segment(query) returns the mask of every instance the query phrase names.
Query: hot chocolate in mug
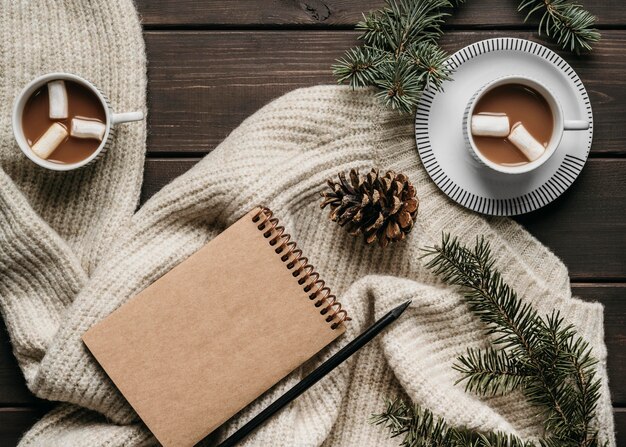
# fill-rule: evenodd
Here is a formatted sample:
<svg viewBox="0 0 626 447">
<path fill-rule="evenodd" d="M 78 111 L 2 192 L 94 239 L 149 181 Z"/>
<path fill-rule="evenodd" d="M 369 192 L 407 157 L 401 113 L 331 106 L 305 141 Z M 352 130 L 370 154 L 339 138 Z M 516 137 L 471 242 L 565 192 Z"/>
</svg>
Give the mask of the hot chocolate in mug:
<svg viewBox="0 0 626 447">
<path fill-rule="evenodd" d="M 472 96 L 467 105 L 463 119 L 463 132 L 468 149 L 475 159 L 484 165 L 496 171 L 506 174 L 519 174 L 529 172 L 544 164 L 557 150 L 565 131 L 585 130 L 589 128 L 589 122 L 585 120 L 572 120 L 566 119 L 560 101 L 545 85 L 534 79 L 524 76 L 512 75 L 499 78 L 484 85 Z M 488 93 L 499 87 L 503 87 L 508 85 L 525 87 L 541 96 L 549 108 L 552 116 L 552 129 L 550 139 L 546 142 L 544 151 L 537 159 L 516 165 L 509 165 L 497 163 L 486 157 L 477 146 L 472 133 L 472 120 L 475 114 L 475 110 L 481 99 Z M 510 122 L 510 137 L 518 123 Z"/>
<path fill-rule="evenodd" d="M 19 94 L 14 103 L 12 118 L 13 133 L 22 152 L 32 161 L 42 167 L 56 171 L 70 171 L 91 164 L 101 157 L 107 150 L 113 138 L 116 124 L 142 120 L 144 116 L 143 112 L 115 113 L 104 93 L 89 81 L 75 74 L 58 72 L 43 75 L 30 82 Z M 68 162 L 61 162 L 47 157 L 70 140 L 73 146 L 82 149 L 89 147 L 84 157 Z M 40 116 L 36 117 L 37 136 L 26 136 L 33 131 L 25 127 L 30 125 L 25 114 L 36 100 Z M 72 107 L 83 112 L 91 107 L 93 115 L 98 115 L 99 120 L 94 117 L 72 116 Z M 43 157 L 38 147 L 48 145 Z M 34 98 L 34 95 L 40 96 L 44 92 L 48 100 Z M 73 91 L 80 100 L 72 98 Z"/>
</svg>

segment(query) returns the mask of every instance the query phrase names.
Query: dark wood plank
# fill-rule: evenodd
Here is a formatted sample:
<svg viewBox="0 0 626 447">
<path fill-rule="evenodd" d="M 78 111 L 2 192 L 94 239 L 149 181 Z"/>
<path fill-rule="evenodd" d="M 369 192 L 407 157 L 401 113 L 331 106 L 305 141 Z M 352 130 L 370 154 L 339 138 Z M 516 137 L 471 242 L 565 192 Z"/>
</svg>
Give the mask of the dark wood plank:
<svg viewBox="0 0 626 447">
<path fill-rule="evenodd" d="M 600 301 L 605 307 L 605 334 L 609 355 L 608 359 L 609 377 L 613 401 L 618 405 L 626 404 L 626 284 L 574 284 L 573 294 L 590 301 Z M 30 394 L 25 385 L 20 371 L 9 349 L 0 349 L 0 446 L 12 446 L 16 444 L 22 433 L 35 423 L 53 405 L 49 402 L 39 400 Z M 149 161 L 146 172 L 148 176 L 167 171 L 173 176 L 191 167 L 194 162 L 190 160 L 181 160 L 167 163 L 171 166 L 163 169 L 154 167 L 161 164 Z M 621 440 L 626 443 L 626 411 L 618 408 L 615 413 L 617 430 Z M 0 321 L 0 346 L 5 347 L 9 345 L 3 322 Z M 145 196 L 153 193 L 162 186 L 162 181 L 150 184 L 144 191 Z M 2 408 L 3 405 L 30 405 L 25 408 Z"/>
<path fill-rule="evenodd" d="M 623 173 L 626 169 L 626 160 L 602 159 L 591 159 L 580 178 L 564 196 L 543 210 L 518 219 L 541 241 L 548 244 L 567 264 L 574 279 L 595 278 L 608 278 L 615 279 L 624 277 L 626 242 L 623 237 L 626 220 L 623 215 L 626 205 L 626 194 L 623 189 Z M 626 286 L 622 284 L 596 285 L 576 284 L 574 292 L 588 299 L 596 299 L 606 305 L 606 336 L 609 353 L 609 365 L 614 403 L 626 404 Z M 12 355 L 6 333 L 1 329 L 0 334 L 0 404 L 31 404 L 36 401 L 25 387 L 23 378 Z M 174 178 L 191 168 L 199 159 L 149 159 L 146 164 L 145 179 L 142 195 L 142 203 Z"/>
<path fill-rule="evenodd" d="M 602 303 L 605 309 L 604 322 L 605 340 L 608 352 L 608 364 L 609 382 L 613 402 L 620 406 L 626 405 L 626 284 L 599 284 L 577 283 L 572 286 L 574 295 L 587 301 L 596 301 Z M 626 431 L 624 431 L 624 440 L 626 443 Z"/>
<path fill-rule="evenodd" d="M 624 214 L 626 207 L 626 194 L 621 187 L 626 169 L 626 159 L 591 159 L 580 177 L 565 195 L 544 209 L 517 219 L 542 242 L 546 244 L 568 265 L 572 278 L 579 281 L 588 278 L 622 279 L 626 277 L 626 241 L 623 236 L 626 229 Z M 574 293 L 586 299 L 600 301 L 606 306 L 605 327 L 607 344 L 609 352 L 609 372 L 614 402 L 626 405 L 626 284 L 599 285 L 587 284 L 575 284 Z M 192 167 L 199 159 L 149 159 L 146 164 L 144 187 L 142 193 L 142 203 L 171 180 Z"/>
<path fill-rule="evenodd" d="M 590 159 L 579 177 L 569 190 L 558 199 L 544 208 L 532 213 L 515 218 L 543 243 L 552 249 L 569 267 L 571 278 L 580 280 L 621 279 L 626 278 L 626 191 L 623 187 L 626 176 L 626 159 Z"/>
<path fill-rule="evenodd" d="M 626 277 L 626 242 L 623 237 L 626 225 L 623 213 L 626 208 L 626 194 L 621 187 L 626 169 L 626 160 L 616 159 L 592 159 L 571 189 L 557 201 L 540 211 L 518 218 L 538 239 L 549 246 L 569 267 L 572 277 L 579 280 L 587 278 L 606 278 L 617 279 Z M 609 369 L 614 402 L 626 404 L 626 286 L 620 284 L 600 286 L 576 283 L 574 293 L 586 299 L 601 301 L 606 307 L 606 338 L 609 351 Z M 171 179 L 192 167 L 198 159 L 149 159 L 146 164 L 145 181 L 141 201 L 146 200 Z"/>
<path fill-rule="evenodd" d="M 597 284 L 575 283 L 573 287 L 573 294 L 586 300 L 601 302 L 605 307 L 605 336 L 608 352 L 608 368 L 613 402 L 617 405 L 626 405 L 626 284 Z M 41 405 L 45 402 L 34 397 L 25 386 L 24 379 L 10 350 L 3 348 L 0 352 L 0 407 L 10 405 Z M 9 346 L 8 336 L 4 329 L 4 324 L 0 319 L 0 345 Z M 190 163 L 181 162 L 176 166 L 169 168 L 171 172 L 188 168 Z M 146 195 L 155 191 L 145 191 Z"/>
<path fill-rule="evenodd" d="M 222 140 L 244 119 L 269 101 L 295 88 L 314 85 L 334 83 L 330 68 L 333 61 L 356 42 L 356 33 L 349 31 L 237 31 L 159 32 L 145 32 L 149 63 L 149 103 L 150 109 L 148 146 L 151 152 L 208 152 Z M 626 70 L 626 31 L 606 31 L 604 40 L 592 55 L 584 57 L 564 55 L 577 71 L 585 83 L 590 95 L 595 114 L 595 133 L 593 151 L 597 154 L 626 153 L 626 128 L 622 122 L 626 112 L 626 80 L 623 75 Z M 454 51 L 470 43 L 486 38 L 501 36 L 512 36 L 537 39 L 529 32 L 506 32 L 483 31 L 479 32 L 447 32 L 442 42 L 447 50 Z"/>
<path fill-rule="evenodd" d="M 195 0 L 137 0 L 137 7 L 145 25 L 150 26 L 182 26 L 186 25 L 203 26 L 222 26 L 237 27 L 248 26 L 267 27 L 290 26 L 324 27 L 351 26 L 361 19 L 363 12 L 378 9 L 384 5 L 384 0 L 239 0 L 235 2 L 228 0 L 210 1 L 206 2 Z M 524 16 L 517 12 L 518 0 L 468 0 L 448 21 L 449 26 L 480 26 L 501 27 L 522 26 Z M 626 11 L 622 6 L 621 0 L 583 1 L 586 8 L 598 17 L 598 23 L 603 26 L 626 24 Z"/>
<path fill-rule="evenodd" d="M 22 435 L 39 419 L 48 411 L 48 406 L 39 408 L 0 408 L 0 446 L 7 447 L 16 446 Z"/>
<path fill-rule="evenodd" d="M 622 446 L 626 445 L 626 408 L 615 408 L 614 413 L 615 429 L 617 434 L 616 437 L 617 442 L 616 443 L 617 446 Z"/>
<path fill-rule="evenodd" d="M 47 411 L 39 408 L 4 408 L 0 410 L 0 445 L 3 447 L 16 447 L 21 436 Z M 626 409 L 622 408 L 614 408 L 614 415 L 615 427 L 617 434 L 617 445 L 622 446 L 626 441 Z"/>
<path fill-rule="evenodd" d="M 569 267 L 571 277 L 579 281 L 591 279 L 598 280 L 604 279 L 614 281 L 626 278 L 626 229 L 626 191 L 623 187 L 626 169 L 626 159 L 590 159 L 580 176 L 570 189 L 558 200 L 538 211 L 515 218 L 521 223 L 537 238 L 552 249 Z M 145 200 L 176 176 L 184 172 L 196 163 L 198 159 L 157 159 L 147 160 L 142 200 Z"/>
<path fill-rule="evenodd" d="M 147 159 L 144 168 L 144 180 L 142 186 L 140 203 L 142 204 L 162 188 L 174 179 L 187 171 L 197 163 L 200 159 L 195 157 L 186 159 L 184 158 L 164 159 L 160 158 L 152 159 Z"/>
<path fill-rule="evenodd" d="M 8 335 L 6 331 L 4 322 L 0 317 L 0 406 L 13 405 L 36 404 L 37 400 L 26 387 L 23 376 L 17 365 L 16 361 L 13 355 Z"/>
</svg>

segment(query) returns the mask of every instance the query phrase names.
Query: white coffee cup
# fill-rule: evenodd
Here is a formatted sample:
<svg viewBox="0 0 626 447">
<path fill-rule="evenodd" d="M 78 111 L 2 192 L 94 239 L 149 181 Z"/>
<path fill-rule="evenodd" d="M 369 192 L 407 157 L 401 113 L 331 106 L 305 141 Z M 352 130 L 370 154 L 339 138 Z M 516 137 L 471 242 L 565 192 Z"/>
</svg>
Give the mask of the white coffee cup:
<svg viewBox="0 0 626 447">
<path fill-rule="evenodd" d="M 467 146 L 474 158 L 484 165 L 496 171 L 507 174 L 518 174 L 530 172 L 545 163 L 556 151 L 561 141 L 564 131 L 587 130 L 590 124 L 585 120 L 566 120 L 560 103 L 556 96 L 542 83 L 529 77 L 517 75 L 512 75 L 496 79 L 486 84 L 473 95 L 466 108 L 463 119 L 463 131 Z M 519 166 L 505 166 L 494 162 L 485 157 L 476 146 L 471 131 L 471 121 L 476 105 L 485 94 L 495 88 L 507 84 L 516 84 L 529 87 L 538 92 L 546 101 L 550 107 L 553 118 L 553 132 L 544 152 L 538 159 Z"/>
<path fill-rule="evenodd" d="M 18 95 L 14 103 L 12 117 L 12 125 L 15 138 L 22 152 L 32 161 L 42 167 L 56 171 L 69 171 L 85 166 L 94 162 L 104 154 L 113 138 L 115 124 L 142 120 L 144 116 L 143 112 L 114 113 L 106 96 L 95 85 L 83 78 L 74 74 L 58 72 L 43 75 L 30 82 Z M 32 150 L 23 132 L 22 119 L 24 108 L 29 98 L 41 87 L 54 80 L 73 81 L 92 91 L 99 100 L 105 113 L 106 124 L 106 130 L 99 146 L 89 157 L 78 162 L 69 164 L 52 162 L 38 157 Z"/>
</svg>

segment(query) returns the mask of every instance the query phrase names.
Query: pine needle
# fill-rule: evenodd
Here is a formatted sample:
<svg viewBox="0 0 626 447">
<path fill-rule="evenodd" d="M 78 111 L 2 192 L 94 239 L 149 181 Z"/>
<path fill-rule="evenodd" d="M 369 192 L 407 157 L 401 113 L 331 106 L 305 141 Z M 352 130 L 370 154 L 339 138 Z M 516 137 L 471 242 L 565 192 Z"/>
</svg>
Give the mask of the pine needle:
<svg viewBox="0 0 626 447">
<path fill-rule="evenodd" d="M 600 40 L 600 33 L 594 27 L 597 18 L 584 9 L 580 4 L 567 0 L 523 0 L 519 6 L 518 11 L 528 11 L 525 20 L 526 22 L 532 15 L 541 14 L 541 17 L 538 30 L 554 40 L 564 49 L 577 53 L 591 50 L 593 45 Z"/>
<path fill-rule="evenodd" d="M 443 32 L 442 27 L 453 8 L 463 4 L 464 0 L 386 0 L 384 8 L 364 15 L 362 20 L 355 27 L 361 34 L 359 38 L 364 46 L 352 48 L 331 67 L 338 83 L 348 83 L 352 88 L 375 87 L 380 90 L 378 96 L 382 102 L 390 108 L 407 114 L 415 110 L 422 94 L 425 89 L 441 90 L 443 82 L 450 79 L 451 72 L 446 62 L 448 55 L 436 44 Z M 600 40 L 600 34 L 594 27 L 596 18 L 577 3 L 570 0 L 521 0 L 518 10 L 526 12 L 525 22 L 532 16 L 540 14 L 539 33 L 544 34 L 556 41 L 563 48 L 578 53 L 592 49 L 592 45 Z"/>
<path fill-rule="evenodd" d="M 454 368 L 462 374 L 459 382 L 465 382 L 466 390 L 483 396 L 503 395 L 519 389 L 544 421 L 545 436 L 536 444 L 542 447 L 597 447 L 601 445 L 594 425 L 595 411 L 600 395 L 600 380 L 596 378 L 595 367 L 596 363 L 588 343 L 578 336 L 573 326 L 566 324 L 557 311 L 543 318 L 527 303 L 523 303 L 497 270 L 489 244 L 481 237 L 471 249 L 444 233 L 441 245 L 426 249 L 427 267 L 445 283 L 458 287 L 470 309 L 484 324 L 486 334 L 490 335 L 492 346 L 484 350 L 469 349 L 466 354 L 459 357 Z M 532 447 L 536 445 L 505 433 L 483 432 L 449 426 L 443 419 L 437 418 L 428 410 L 399 401 L 388 402 L 385 412 L 373 416 L 373 422 L 388 429 L 392 437 L 403 436 L 402 447 L 438 446 L 459 447 Z"/>
<path fill-rule="evenodd" d="M 445 63 L 448 55 L 435 44 L 442 33 L 441 27 L 453 4 L 447 0 L 387 0 L 385 8 L 365 15 L 355 28 L 362 33 L 359 38 L 364 42 L 364 46 L 351 49 L 331 67 L 339 83 L 348 83 L 352 88 L 374 86 L 380 90 L 378 96 L 382 102 L 392 109 L 405 113 L 409 113 L 414 110 L 423 91 L 427 88 L 440 89 L 442 82 L 450 78 L 450 72 Z"/>
</svg>

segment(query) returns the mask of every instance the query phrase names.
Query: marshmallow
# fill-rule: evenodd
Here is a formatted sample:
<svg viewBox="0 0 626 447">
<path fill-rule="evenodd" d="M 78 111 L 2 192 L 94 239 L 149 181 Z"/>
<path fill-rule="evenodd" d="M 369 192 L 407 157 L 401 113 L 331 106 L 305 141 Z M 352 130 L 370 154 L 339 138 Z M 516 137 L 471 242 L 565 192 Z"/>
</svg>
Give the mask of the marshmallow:
<svg viewBox="0 0 626 447">
<path fill-rule="evenodd" d="M 534 161 L 541 157 L 545 151 L 545 147 L 531 135 L 521 123 L 517 123 L 512 129 L 507 139 L 524 154 L 529 161 Z"/>
<path fill-rule="evenodd" d="M 104 135 L 106 130 L 105 124 L 99 121 L 81 119 L 77 118 L 73 118 L 71 122 L 71 129 L 70 133 L 72 137 L 81 138 L 89 138 L 96 139 L 102 141 Z"/>
<path fill-rule="evenodd" d="M 472 116 L 471 121 L 471 129 L 472 135 L 477 136 L 504 137 L 509 136 L 510 127 L 509 120 L 506 114 L 501 114 L 481 113 Z"/>
<path fill-rule="evenodd" d="M 49 118 L 54 119 L 64 119 L 68 118 L 68 97 L 64 81 L 60 80 L 52 81 L 47 84 L 49 100 Z"/>
<path fill-rule="evenodd" d="M 53 123 L 48 129 L 31 147 L 32 151 L 39 157 L 43 159 L 47 159 L 61 143 L 65 140 L 68 135 L 66 128 L 62 125 L 58 123 Z"/>
</svg>

